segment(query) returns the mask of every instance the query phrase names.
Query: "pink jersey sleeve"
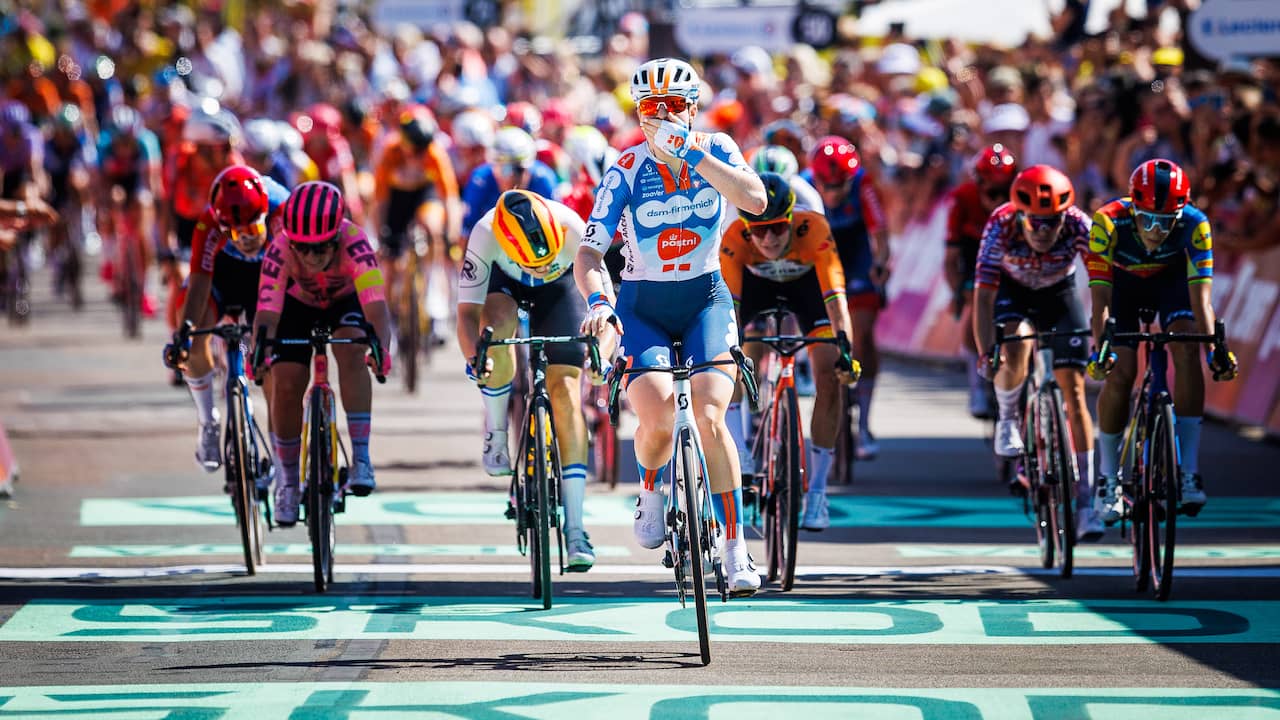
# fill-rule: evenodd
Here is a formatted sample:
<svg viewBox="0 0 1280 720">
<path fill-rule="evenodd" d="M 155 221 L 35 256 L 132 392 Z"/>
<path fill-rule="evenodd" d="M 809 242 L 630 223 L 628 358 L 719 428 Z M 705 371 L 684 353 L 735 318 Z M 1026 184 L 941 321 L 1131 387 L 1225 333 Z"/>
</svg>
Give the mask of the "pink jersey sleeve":
<svg viewBox="0 0 1280 720">
<path fill-rule="evenodd" d="M 385 294 L 383 278 L 374 250 L 362 229 L 356 224 L 345 220 L 341 232 L 342 250 L 345 256 L 343 266 L 349 265 L 350 276 L 362 307 L 367 308 L 370 303 L 385 301 Z"/>
<path fill-rule="evenodd" d="M 257 308 L 258 312 L 271 312 L 278 313 L 282 311 L 288 279 L 288 273 L 286 269 L 285 254 L 287 250 L 287 241 L 282 233 L 275 234 L 265 250 L 260 275 Z"/>
</svg>

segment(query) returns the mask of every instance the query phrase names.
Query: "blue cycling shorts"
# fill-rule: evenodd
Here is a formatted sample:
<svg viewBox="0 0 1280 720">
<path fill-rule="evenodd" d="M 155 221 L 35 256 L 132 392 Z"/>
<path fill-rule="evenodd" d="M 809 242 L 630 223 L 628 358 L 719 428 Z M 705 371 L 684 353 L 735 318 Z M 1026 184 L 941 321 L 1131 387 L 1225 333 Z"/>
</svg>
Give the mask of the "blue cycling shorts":
<svg viewBox="0 0 1280 720">
<path fill-rule="evenodd" d="M 728 353 L 730 348 L 738 344 L 738 330 L 731 295 L 719 272 L 713 272 L 696 278 L 677 282 L 625 281 L 621 284 L 616 311 L 624 330 L 621 352 L 631 367 L 670 367 L 672 359 L 671 343 L 678 339 L 682 344 L 682 360 L 700 364 Z"/>
</svg>

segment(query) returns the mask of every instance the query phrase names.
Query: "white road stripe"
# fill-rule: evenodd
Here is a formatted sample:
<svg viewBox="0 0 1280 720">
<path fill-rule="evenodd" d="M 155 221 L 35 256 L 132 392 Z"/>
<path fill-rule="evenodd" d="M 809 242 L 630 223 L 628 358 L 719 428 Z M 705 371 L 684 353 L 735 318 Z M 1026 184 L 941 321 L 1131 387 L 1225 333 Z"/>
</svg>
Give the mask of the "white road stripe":
<svg viewBox="0 0 1280 720">
<path fill-rule="evenodd" d="M 244 565 L 230 564 L 138 567 L 0 567 L 0 579 L 45 579 L 146 578 L 170 576 L 224 574 L 244 574 Z M 1057 576 L 1057 571 L 1034 567 L 1022 568 L 1010 566 L 951 565 L 947 566 L 802 566 L 797 569 L 797 577 L 828 576 L 884 576 L 993 575 Z M 432 575 L 513 575 L 527 577 L 530 567 L 526 564 L 337 564 L 336 573 L 384 576 Z M 1280 567 L 1191 567 L 1176 569 L 1177 577 L 1220 578 L 1280 578 Z M 597 565 L 589 572 L 590 576 L 652 576 L 671 575 L 671 570 L 656 565 Z M 312 574 L 311 564 L 268 564 L 259 569 L 263 574 Z M 1090 568 L 1075 568 L 1074 575 L 1114 577 L 1132 575 L 1128 568 Z M 578 579 L 575 575 L 565 574 L 565 579 Z"/>
</svg>

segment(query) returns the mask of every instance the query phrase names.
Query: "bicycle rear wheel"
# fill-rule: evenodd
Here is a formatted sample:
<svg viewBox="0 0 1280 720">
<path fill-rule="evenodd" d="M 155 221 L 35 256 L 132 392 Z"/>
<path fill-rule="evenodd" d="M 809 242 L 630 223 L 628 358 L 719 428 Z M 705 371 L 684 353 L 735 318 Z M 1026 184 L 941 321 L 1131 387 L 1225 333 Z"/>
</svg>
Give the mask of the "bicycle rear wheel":
<svg viewBox="0 0 1280 720">
<path fill-rule="evenodd" d="M 768 576 L 780 579 L 782 590 L 789 591 L 794 583 L 801 503 L 803 491 L 802 487 L 799 427 L 799 406 L 794 388 L 787 388 L 779 398 L 772 420 L 769 471 L 769 521 L 766 526 L 766 541 L 769 546 L 770 567 Z"/>
<path fill-rule="evenodd" d="M 1148 530 L 1147 547 L 1150 559 L 1152 589 L 1159 600 L 1168 600 L 1173 585 L 1177 508 L 1179 489 L 1178 461 L 1174 439 L 1174 419 L 1172 405 L 1166 397 L 1157 401 L 1149 449 L 1149 462 L 1145 476 L 1148 514 Z"/>
<path fill-rule="evenodd" d="M 240 534 L 247 575 L 255 575 L 257 565 L 261 560 L 261 547 L 256 514 L 256 485 L 254 481 L 254 463 L 251 456 L 249 430 L 243 413 L 244 389 L 237 384 L 233 384 L 229 394 L 231 399 L 225 444 L 225 470 L 233 490 L 233 502 Z"/>
<path fill-rule="evenodd" d="M 692 574 L 700 653 L 702 664 L 707 666 L 711 660 L 705 572 L 702 561 L 703 557 L 702 535 L 703 529 L 702 504 L 698 485 L 701 477 L 702 462 L 688 430 L 681 430 L 679 443 L 681 476 L 677 480 L 682 487 L 683 507 L 688 555 L 688 564 Z"/>
<path fill-rule="evenodd" d="M 310 397 L 310 440 L 308 448 L 308 473 L 305 493 L 307 521 L 312 548 L 313 574 L 316 593 L 325 593 L 332 578 L 332 571 L 334 544 L 333 513 L 334 472 L 333 465 L 333 429 L 331 425 L 329 398 L 317 388 Z"/>
<path fill-rule="evenodd" d="M 416 257 L 409 260 L 409 266 L 403 278 L 402 292 L 406 295 L 403 310 L 400 319 L 399 353 L 404 373 L 404 384 L 406 392 L 411 394 L 416 392 L 418 377 L 418 363 L 420 350 L 423 345 L 421 331 L 421 307 L 420 300 L 423 292 L 420 262 Z"/>
<path fill-rule="evenodd" d="M 1075 518 L 1073 506 L 1078 477 L 1071 437 L 1071 431 L 1066 419 L 1061 391 L 1056 385 L 1048 399 L 1050 405 L 1047 416 L 1050 422 L 1048 438 L 1051 442 L 1047 448 L 1051 465 L 1050 502 L 1059 573 L 1062 578 L 1070 578 L 1073 573 L 1075 534 Z"/>
<path fill-rule="evenodd" d="M 553 434 L 550 425 L 550 415 L 546 406 L 540 402 L 535 401 L 533 417 L 534 481 L 536 523 L 535 554 L 539 560 L 536 572 L 538 577 L 537 584 L 540 588 L 543 609 L 552 608 L 552 582 L 550 544 L 551 515 L 554 511 L 550 483 L 557 473 L 551 466 L 554 460 L 549 443 Z"/>
</svg>

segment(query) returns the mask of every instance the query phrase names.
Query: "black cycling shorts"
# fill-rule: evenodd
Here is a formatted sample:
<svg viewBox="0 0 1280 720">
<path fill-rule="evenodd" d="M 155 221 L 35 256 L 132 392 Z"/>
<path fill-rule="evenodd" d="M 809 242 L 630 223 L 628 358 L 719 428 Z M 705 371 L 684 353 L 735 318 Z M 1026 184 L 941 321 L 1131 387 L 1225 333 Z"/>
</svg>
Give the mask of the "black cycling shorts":
<svg viewBox="0 0 1280 720">
<path fill-rule="evenodd" d="M 410 228 L 416 219 L 419 208 L 434 197 L 433 184 L 427 183 L 420 187 L 408 190 L 392 188 L 389 193 L 385 220 L 380 239 L 382 252 L 387 258 L 398 259 L 409 246 Z"/>
<path fill-rule="evenodd" d="M 301 302 L 291 295 L 286 296 L 276 333 L 276 338 L 309 338 L 313 327 L 322 326 L 331 330 L 341 327 L 361 327 L 366 321 L 356 293 L 335 300 L 328 308 L 320 308 Z M 273 345 L 273 363 L 293 362 L 305 365 L 310 363 L 312 356 L 311 345 Z"/>
<path fill-rule="evenodd" d="M 577 289 L 572 272 L 567 272 L 552 282 L 537 286 L 527 286 L 494 267 L 490 277 L 488 293 L 500 293 L 509 296 L 518 303 L 529 303 L 529 322 L 531 335 L 560 336 L 577 336 L 587 309 L 586 304 Z M 549 364 L 568 365 L 580 368 L 584 365 L 586 349 L 583 343 L 549 345 L 546 349 Z"/>
<path fill-rule="evenodd" d="M 248 324 L 252 325 L 256 309 L 259 278 L 262 262 L 247 262 L 232 256 L 226 252 L 220 252 L 215 257 L 214 272 L 212 277 L 211 292 L 219 316 L 238 317 L 241 313 L 245 314 Z"/>
<path fill-rule="evenodd" d="M 813 333 L 815 329 L 829 328 L 830 324 L 816 270 L 811 268 L 807 273 L 793 281 L 779 282 L 759 277 L 749 272 L 743 272 L 738 314 L 740 335 L 758 313 L 778 307 L 780 300 L 785 301 L 787 308 L 794 313 L 802 332 L 806 335 Z"/>
<path fill-rule="evenodd" d="M 1175 264 L 1150 277 L 1144 278 L 1118 269 L 1114 271 L 1110 315 L 1116 319 L 1115 332 L 1122 333 L 1139 331 L 1139 311 L 1145 309 L 1153 311 L 1158 315 L 1161 330 L 1167 331 L 1171 323 L 1179 319 L 1193 317 L 1185 268 Z M 1137 347 L 1137 341 L 1130 340 L 1113 343 L 1118 346 Z"/>
<path fill-rule="evenodd" d="M 1039 332 L 1088 330 L 1089 326 L 1083 305 L 1075 289 L 1074 278 L 1070 276 L 1049 287 L 1038 289 L 1027 288 L 1006 275 L 1002 275 L 996 297 L 993 318 L 995 323 L 1007 323 L 1007 334 L 1012 334 L 1017 321 L 1026 320 Z M 1090 340 L 1084 336 L 1054 338 L 1051 343 L 1054 356 L 1054 368 L 1084 368 L 1088 361 Z"/>
</svg>

